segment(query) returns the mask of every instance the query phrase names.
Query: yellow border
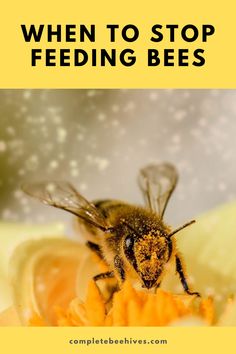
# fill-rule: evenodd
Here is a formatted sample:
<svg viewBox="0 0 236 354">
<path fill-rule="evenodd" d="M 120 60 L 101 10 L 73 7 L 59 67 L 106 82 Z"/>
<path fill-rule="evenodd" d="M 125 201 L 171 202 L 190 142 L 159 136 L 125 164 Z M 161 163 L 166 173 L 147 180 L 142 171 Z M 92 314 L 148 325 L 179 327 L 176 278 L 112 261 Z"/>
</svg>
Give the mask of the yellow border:
<svg viewBox="0 0 236 354">
<path fill-rule="evenodd" d="M 2 353 L 12 354 L 20 351 L 25 354 L 52 353 L 62 354 L 67 353 L 90 353 L 105 354 L 125 352 L 126 353 L 162 353 L 169 354 L 178 353 L 185 354 L 189 353 L 193 354 L 208 353 L 220 354 L 225 353 L 229 354 L 235 352 L 234 337 L 235 339 L 235 328 L 230 327 L 220 328 L 205 328 L 207 327 L 183 328 L 143 327 L 131 328 L 96 328 L 92 327 L 82 328 L 25 328 L 0 328 L 1 341 L 0 342 L 0 349 Z M 109 338 L 114 341 L 119 340 L 144 340 L 148 341 L 166 339 L 168 344 L 90 344 L 70 344 L 70 340 L 85 340 L 90 341 L 103 339 L 109 342 Z"/>
<path fill-rule="evenodd" d="M 236 82 L 235 59 L 236 55 L 235 36 L 235 1 L 231 0 L 219 1 L 207 0 L 200 0 L 193 2 L 182 0 L 177 1 L 173 0 L 167 1 L 148 0 L 143 2 L 122 0 L 115 2 L 110 0 L 88 1 L 69 0 L 65 2 L 42 0 L 38 2 L 26 0 L 20 1 L 6 1 L 1 5 L 0 20 L 0 39 L 1 45 L 0 66 L 1 88 L 130 88 L 185 88 L 236 88 Z M 98 49 L 115 47 L 118 51 L 131 46 L 135 51 L 137 61 L 135 65 L 130 67 L 125 67 L 118 63 L 116 67 L 105 67 L 86 65 L 82 67 L 46 67 L 42 65 L 31 67 L 30 53 L 32 48 L 36 46 L 43 48 L 78 48 L 78 44 L 64 43 L 49 43 L 45 40 L 39 44 L 25 43 L 23 37 L 20 26 L 22 24 L 51 24 L 87 24 L 96 24 L 97 35 L 96 44 L 88 43 L 79 44 L 90 53 L 91 48 Z M 156 23 L 165 24 L 177 24 L 181 27 L 187 24 L 193 24 L 199 26 L 210 23 L 215 26 L 216 32 L 205 44 L 198 41 L 191 43 L 182 42 L 180 35 L 174 44 L 167 41 L 152 44 L 149 40 L 151 26 Z M 189 48 L 190 54 L 197 47 L 205 49 L 206 64 L 201 67 L 195 67 L 191 65 L 187 67 L 163 67 L 147 67 L 147 48 L 159 48 L 162 54 L 164 48 L 175 48 L 175 62 L 177 62 L 177 49 L 182 48 Z M 104 29 L 108 23 L 118 23 L 120 27 L 131 23 L 137 25 L 140 31 L 140 38 L 134 43 L 126 43 L 121 38 L 115 43 L 109 43 L 108 32 Z M 190 63 L 192 60 L 192 53 L 190 55 Z"/>
</svg>

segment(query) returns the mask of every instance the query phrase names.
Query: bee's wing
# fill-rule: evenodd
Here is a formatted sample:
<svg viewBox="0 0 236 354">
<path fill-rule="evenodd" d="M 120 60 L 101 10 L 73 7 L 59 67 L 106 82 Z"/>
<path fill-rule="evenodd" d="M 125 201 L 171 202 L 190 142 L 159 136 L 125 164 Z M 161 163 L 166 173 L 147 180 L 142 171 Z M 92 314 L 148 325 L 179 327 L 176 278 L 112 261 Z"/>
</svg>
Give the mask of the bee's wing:
<svg viewBox="0 0 236 354">
<path fill-rule="evenodd" d="M 23 191 L 29 195 L 38 199 L 44 203 L 67 211 L 83 219 L 89 223 L 105 231 L 108 227 L 107 223 L 105 218 L 95 206 L 84 198 L 70 183 L 62 181 L 54 181 L 52 182 L 43 182 L 28 184 L 22 186 Z"/>
<path fill-rule="evenodd" d="M 163 163 L 155 165 L 149 165 L 142 169 L 141 170 L 139 176 L 139 184 L 142 191 L 144 195 L 145 200 L 150 209 L 156 212 L 162 218 L 164 214 L 167 204 L 172 193 L 175 188 L 178 178 L 178 174 L 174 166 L 168 163 Z"/>
</svg>

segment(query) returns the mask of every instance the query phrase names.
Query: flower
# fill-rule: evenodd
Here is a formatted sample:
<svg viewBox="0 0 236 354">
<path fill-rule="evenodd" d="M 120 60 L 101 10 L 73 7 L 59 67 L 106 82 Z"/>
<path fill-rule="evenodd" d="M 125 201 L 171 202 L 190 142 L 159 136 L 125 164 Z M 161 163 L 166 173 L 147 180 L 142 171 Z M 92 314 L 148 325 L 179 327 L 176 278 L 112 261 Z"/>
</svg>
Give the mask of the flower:
<svg viewBox="0 0 236 354">
<path fill-rule="evenodd" d="M 194 288 L 202 294 L 201 298 L 184 294 L 178 283 L 178 278 L 170 271 L 161 288 L 155 293 L 134 288 L 129 282 L 125 282 L 120 290 L 112 292 L 115 288 L 114 280 L 100 280 L 98 286 L 91 278 L 98 273 L 106 270 L 106 265 L 97 259 L 84 245 L 69 239 L 54 237 L 25 241 L 16 247 L 10 262 L 10 276 L 13 292 L 13 305 L 0 314 L 0 325 L 56 326 L 145 326 L 188 325 L 236 325 L 236 304 L 234 297 L 236 290 L 235 286 L 236 263 L 233 254 L 236 241 L 236 203 L 231 203 L 209 212 L 198 218 L 195 226 L 182 231 L 178 236 L 178 244 L 187 265 L 187 271 Z"/>
<path fill-rule="evenodd" d="M 174 295 L 168 292 L 158 289 L 156 294 L 145 293 L 134 289 L 130 283 L 126 282 L 120 291 L 115 293 L 113 297 L 111 310 L 106 311 L 106 304 L 102 295 L 95 283 L 90 280 L 86 301 L 83 303 L 77 298 L 72 301 L 66 311 L 59 311 L 58 314 L 57 324 L 63 326 L 165 326 L 179 319 L 185 318 L 190 315 L 198 317 L 203 322 L 210 325 L 214 323 L 214 312 L 212 299 L 202 300 L 195 308 L 194 297 L 187 295 Z"/>
</svg>

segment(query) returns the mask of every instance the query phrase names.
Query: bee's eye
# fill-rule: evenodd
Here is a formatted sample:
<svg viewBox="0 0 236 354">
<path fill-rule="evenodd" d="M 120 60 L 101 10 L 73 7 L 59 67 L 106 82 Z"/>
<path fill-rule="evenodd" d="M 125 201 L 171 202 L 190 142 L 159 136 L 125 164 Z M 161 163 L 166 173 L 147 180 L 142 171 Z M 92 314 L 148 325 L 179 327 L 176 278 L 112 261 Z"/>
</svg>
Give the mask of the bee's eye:
<svg viewBox="0 0 236 354">
<path fill-rule="evenodd" d="M 127 238 L 126 236 L 125 243 L 125 247 L 128 251 L 133 249 L 134 242 L 134 238 L 132 236 L 128 236 Z"/>
</svg>

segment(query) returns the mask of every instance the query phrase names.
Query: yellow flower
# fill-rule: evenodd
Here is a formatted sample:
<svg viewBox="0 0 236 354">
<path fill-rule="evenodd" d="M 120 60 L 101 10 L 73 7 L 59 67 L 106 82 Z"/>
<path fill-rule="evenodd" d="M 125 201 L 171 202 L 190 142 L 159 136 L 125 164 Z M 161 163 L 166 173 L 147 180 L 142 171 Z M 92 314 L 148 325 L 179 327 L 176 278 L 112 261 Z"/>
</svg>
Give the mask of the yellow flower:
<svg viewBox="0 0 236 354">
<path fill-rule="evenodd" d="M 57 326 L 150 326 L 183 325 L 236 325 L 236 304 L 234 298 L 236 291 L 236 263 L 234 255 L 236 243 L 236 203 L 232 203 L 207 213 L 199 218 L 195 226 L 182 231 L 178 238 L 178 245 L 187 264 L 187 274 L 191 274 L 190 279 L 194 288 L 202 294 L 201 298 L 184 294 L 172 272 L 165 280 L 162 287 L 155 293 L 136 289 L 130 283 L 125 282 L 121 289 L 111 295 L 115 285 L 113 280 L 108 280 L 99 281 L 98 286 L 91 280 L 94 275 L 106 269 L 106 265 L 87 250 L 85 246 L 77 242 L 64 238 L 47 238 L 26 241 L 16 247 L 10 263 L 10 276 L 13 292 L 13 305 L 0 314 L 0 325 Z"/>
<path fill-rule="evenodd" d="M 214 323 L 214 312 L 212 299 L 200 300 L 198 304 L 194 303 L 194 298 L 187 295 L 174 295 L 168 292 L 158 289 L 156 294 L 145 293 L 134 289 L 128 282 L 124 284 L 121 290 L 113 295 L 112 306 L 107 312 L 104 298 L 94 282 L 90 280 L 86 301 L 83 303 L 77 298 L 72 301 L 66 311 L 59 311 L 58 314 L 57 324 L 61 326 L 165 326 L 179 319 L 186 318 L 193 315 L 210 325 Z"/>
</svg>

